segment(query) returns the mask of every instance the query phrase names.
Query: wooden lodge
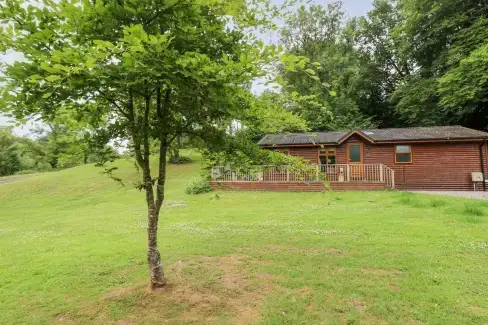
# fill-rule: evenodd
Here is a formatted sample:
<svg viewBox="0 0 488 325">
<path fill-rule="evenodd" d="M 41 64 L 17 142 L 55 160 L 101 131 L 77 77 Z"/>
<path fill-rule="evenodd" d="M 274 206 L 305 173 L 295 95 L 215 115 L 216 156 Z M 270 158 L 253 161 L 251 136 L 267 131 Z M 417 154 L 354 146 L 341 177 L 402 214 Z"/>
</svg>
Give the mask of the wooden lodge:
<svg viewBox="0 0 488 325">
<path fill-rule="evenodd" d="M 221 166 L 214 167 L 212 171 L 212 187 L 220 189 L 291 191 L 321 191 L 325 189 L 324 178 L 332 190 L 367 190 L 390 189 L 441 190 L 484 190 L 488 163 L 487 154 L 488 133 L 459 126 L 441 126 L 437 127 L 420 127 L 362 130 L 346 132 L 327 132 L 288 134 L 268 134 L 259 141 L 259 145 L 265 149 L 278 151 L 289 155 L 303 157 L 309 164 L 306 169 L 295 170 L 290 166 L 257 166 L 251 170 L 235 170 Z"/>
</svg>

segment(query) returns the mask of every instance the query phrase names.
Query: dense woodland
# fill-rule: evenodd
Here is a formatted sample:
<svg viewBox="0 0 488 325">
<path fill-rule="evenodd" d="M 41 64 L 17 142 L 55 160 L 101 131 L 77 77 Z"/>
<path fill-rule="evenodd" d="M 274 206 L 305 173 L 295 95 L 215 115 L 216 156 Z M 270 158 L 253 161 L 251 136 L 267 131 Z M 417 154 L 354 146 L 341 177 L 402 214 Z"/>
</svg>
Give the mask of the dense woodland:
<svg viewBox="0 0 488 325">
<path fill-rule="evenodd" d="M 310 107 L 294 107 L 295 111 L 305 117 L 311 130 L 346 129 L 356 127 L 376 126 L 381 128 L 394 127 L 458 124 L 485 131 L 488 121 L 488 2 L 481 0 L 443 0 L 439 1 L 423 0 L 375 0 L 373 9 L 365 16 L 347 20 L 340 1 L 327 6 L 313 5 L 308 8 L 302 7 L 288 20 L 287 26 L 281 31 L 281 40 L 285 47 L 293 53 L 305 56 L 322 65 L 317 72 L 320 78 L 330 84 L 335 96 L 299 73 L 283 71 L 282 76 L 301 93 L 318 94 L 323 101 L 328 103 L 327 109 L 321 111 Z"/>
</svg>

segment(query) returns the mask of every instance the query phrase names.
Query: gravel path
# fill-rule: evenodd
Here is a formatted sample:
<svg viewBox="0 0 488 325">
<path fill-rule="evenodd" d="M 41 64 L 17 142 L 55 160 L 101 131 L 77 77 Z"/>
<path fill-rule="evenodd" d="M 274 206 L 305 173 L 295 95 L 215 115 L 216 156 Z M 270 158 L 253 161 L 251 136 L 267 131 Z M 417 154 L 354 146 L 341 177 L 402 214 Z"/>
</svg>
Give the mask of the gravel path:
<svg viewBox="0 0 488 325">
<path fill-rule="evenodd" d="M 458 197 L 465 198 L 469 198 L 483 200 L 488 200 L 488 192 L 475 191 L 421 191 L 411 191 L 411 192 L 423 194 L 440 195 Z"/>
</svg>

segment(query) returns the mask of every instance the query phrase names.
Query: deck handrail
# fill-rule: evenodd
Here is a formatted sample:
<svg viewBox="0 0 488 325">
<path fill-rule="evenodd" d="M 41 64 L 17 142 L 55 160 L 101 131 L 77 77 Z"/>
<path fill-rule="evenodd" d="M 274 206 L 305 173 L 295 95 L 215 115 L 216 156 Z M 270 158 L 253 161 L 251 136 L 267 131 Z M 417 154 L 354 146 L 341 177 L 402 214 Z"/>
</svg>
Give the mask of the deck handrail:
<svg viewBox="0 0 488 325">
<path fill-rule="evenodd" d="M 235 168 L 224 166 L 216 166 L 211 169 L 211 180 L 221 182 L 269 182 L 278 183 L 295 182 L 299 181 L 306 182 L 322 182 L 326 180 L 329 182 L 360 182 L 383 183 L 390 188 L 395 188 L 394 170 L 382 164 L 346 164 L 316 165 L 312 164 L 298 167 L 288 165 L 280 166 L 267 165 L 253 166 L 245 168 Z"/>
</svg>

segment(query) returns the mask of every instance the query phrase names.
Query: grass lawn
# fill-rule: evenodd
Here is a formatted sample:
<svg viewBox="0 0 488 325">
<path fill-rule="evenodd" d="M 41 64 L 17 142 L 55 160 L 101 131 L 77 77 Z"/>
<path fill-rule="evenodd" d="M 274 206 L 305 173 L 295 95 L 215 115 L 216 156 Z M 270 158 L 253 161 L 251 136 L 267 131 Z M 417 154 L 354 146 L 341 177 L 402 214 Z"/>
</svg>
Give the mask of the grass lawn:
<svg viewBox="0 0 488 325">
<path fill-rule="evenodd" d="M 146 324 L 488 324 L 488 216 L 488 202 L 391 192 L 273 193 L 246 192 L 223 192 L 189 196 L 183 191 L 191 179 L 199 177 L 199 163 L 170 167 L 165 208 L 160 221 L 160 247 L 170 285 L 166 290 L 154 293 L 147 292 L 146 241 L 144 195 L 130 185 L 137 175 L 132 163 L 121 159 L 118 174 L 126 180 L 127 186 L 122 188 L 90 165 L 34 176 L 26 179 L 0 185 L 0 324 L 114 324 L 123 325 Z"/>
</svg>

